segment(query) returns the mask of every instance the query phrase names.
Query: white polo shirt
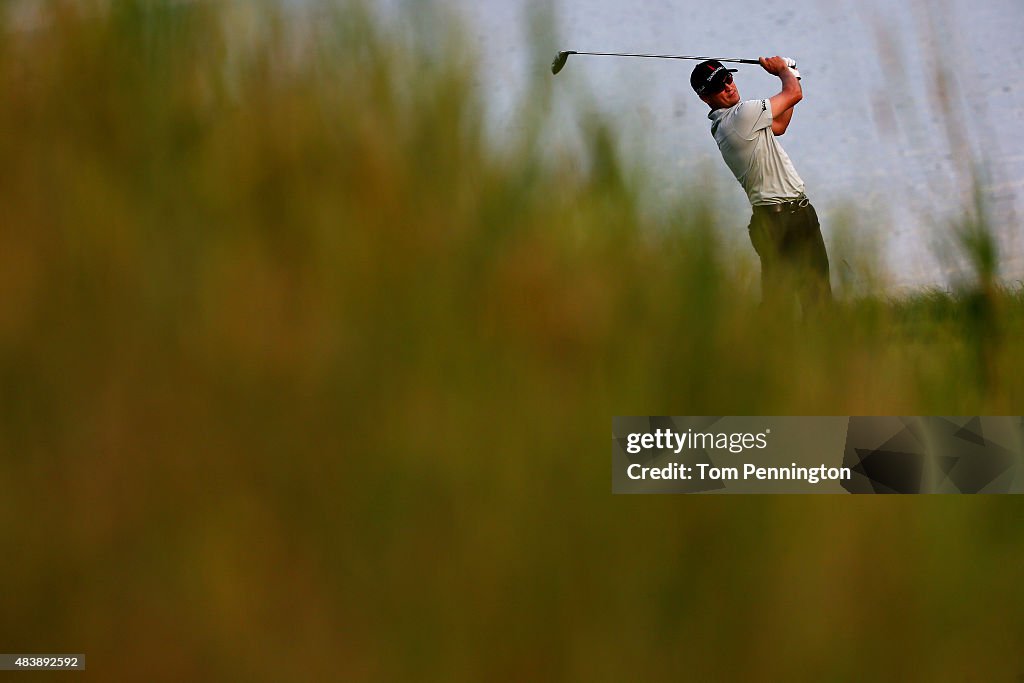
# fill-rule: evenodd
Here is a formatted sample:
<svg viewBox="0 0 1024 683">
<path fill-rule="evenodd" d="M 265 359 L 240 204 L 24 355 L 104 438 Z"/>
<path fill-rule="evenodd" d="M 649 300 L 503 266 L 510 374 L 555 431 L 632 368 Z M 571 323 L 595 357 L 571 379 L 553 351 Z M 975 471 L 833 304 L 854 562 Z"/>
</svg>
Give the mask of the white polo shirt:
<svg viewBox="0 0 1024 683">
<path fill-rule="evenodd" d="M 746 192 L 751 205 L 764 205 L 784 202 L 799 198 L 804 194 L 805 186 L 771 129 L 772 109 L 770 99 L 743 101 L 731 107 L 711 111 L 708 116 L 712 123 L 711 131 L 727 164 Z"/>
</svg>

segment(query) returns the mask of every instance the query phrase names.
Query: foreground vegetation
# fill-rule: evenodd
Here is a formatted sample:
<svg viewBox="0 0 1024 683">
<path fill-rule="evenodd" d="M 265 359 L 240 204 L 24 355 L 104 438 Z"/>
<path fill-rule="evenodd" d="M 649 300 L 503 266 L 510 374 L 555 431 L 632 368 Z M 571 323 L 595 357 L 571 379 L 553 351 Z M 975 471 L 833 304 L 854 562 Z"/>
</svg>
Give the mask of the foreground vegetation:
<svg viewBox="0 0 1024 683">
<path fill-rule="evenodd" d="M 545 93 L 539 85 L 518 136 L 496 149 L 486 142 L 468 54 L 427 32 L 391 35 L 356 9 L 325 11 L 309 24 L 289 23 L 263 4 L 140 2 L 48 3 L 31 31 L 9 26 L 0 45 L 0 464 L 4 651 L 86 653 L 92 677 L 105 680 L 655 680 L 669 677 L 826 680 L 974 678 L 1006 681 L 1021 673 L 1020 503 L 1012 499 L 612 498 L 608 465 L 611 416 L 628 414 L 1019 414 L 1024 403 L 1024 294 L 999 287 L 985 250 L 970 242 L 976 270 L 963 289 L 893 300 L 870 291 L 847 297 L 828 315 L 803 321 L 758 307 L 751 274 L 729 267 L 712 206 L 690 199 L 656 224 L 641 211 L 633 179 L 616 157 L 607 127 L 589 125 L 582 158 L 546 155 L 542 137 Z"/>
</svg>

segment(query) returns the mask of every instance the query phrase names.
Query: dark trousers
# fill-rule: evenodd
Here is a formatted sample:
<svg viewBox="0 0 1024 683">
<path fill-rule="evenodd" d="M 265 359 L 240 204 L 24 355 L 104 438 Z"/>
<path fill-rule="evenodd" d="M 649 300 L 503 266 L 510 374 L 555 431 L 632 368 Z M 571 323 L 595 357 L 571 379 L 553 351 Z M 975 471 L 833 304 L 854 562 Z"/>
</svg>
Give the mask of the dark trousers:
<svg viewBox="0 0 1024 683">
<path fill-rule="evenodd" d="M 766 305 L 779 305 L 791 300 L 794 291 L 798 294 L 804 313 L 831 303 L 832 297 L 829 275 L 829 262 L 816 213 L 810 202 L 800 206 L 793 204 L 778 212 L 771 212 L 755 207 L 748 227 L 751 241 L 761 260 L 762 301 Z"/>
</svg>

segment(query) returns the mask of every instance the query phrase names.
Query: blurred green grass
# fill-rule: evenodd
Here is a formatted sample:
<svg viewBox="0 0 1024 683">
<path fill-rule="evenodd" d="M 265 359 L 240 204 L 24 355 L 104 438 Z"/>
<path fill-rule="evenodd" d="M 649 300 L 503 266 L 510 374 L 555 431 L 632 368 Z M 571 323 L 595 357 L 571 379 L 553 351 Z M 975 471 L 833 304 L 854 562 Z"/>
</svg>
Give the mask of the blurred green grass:
<svg viewBox="0 0 1024 683">
<path fill-rule="evenodd" d="M 0 468 L 4 603 L 0 642 L 6 652 L 83 651 L 97 680 L 659 680 L 678 677 L 774 680 L 1010 680 L 1024 672 L 1019 502 L 1012 498 L 902 499 L 611 497 L 607 457 L 610 417 L 628 414 L 1020 414 L 1024 384 L 1024 293 L 999 287 L 983 225 L 964 244 L 978 269 L 960 290 L 889 298 L 879 290 L 845 298 L 829 316 L 803 321 L 758 307 L 751 281 L 719 239 L 717 208 L 697 198 L 682 199 L 663 224 L 643 215 L 631 171 L 615 155 L 614 130 L 596 119 L 587 126 L 583 159 L 551 157 L 544 148 L 545 86 L 539 81 L 519 132 L 498 149 L 486 142 L 472 64 L 455 28 L 393 33 L 358 6 L 322 7 L 306 21 L 267 3 L 125 2 L 44 2 L 31 30 L 6 25 L 0 52 Z"/>
</svg>

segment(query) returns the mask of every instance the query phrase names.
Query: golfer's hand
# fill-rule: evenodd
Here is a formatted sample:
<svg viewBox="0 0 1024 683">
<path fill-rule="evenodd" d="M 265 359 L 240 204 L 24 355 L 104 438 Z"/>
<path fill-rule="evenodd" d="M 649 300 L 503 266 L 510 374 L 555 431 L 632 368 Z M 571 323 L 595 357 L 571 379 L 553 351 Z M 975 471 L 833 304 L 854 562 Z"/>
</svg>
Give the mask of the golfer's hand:
<svg viewBox="0 0 1024 683">
<path fill-rule="evenodd" d="M 760 57 L 759 61 L 762 67 L 769 73 L 778 76 L 785 70 L 789 68 L 785 59 L 779 56 L 772 57 Z"/>
</svg>

